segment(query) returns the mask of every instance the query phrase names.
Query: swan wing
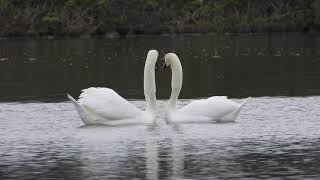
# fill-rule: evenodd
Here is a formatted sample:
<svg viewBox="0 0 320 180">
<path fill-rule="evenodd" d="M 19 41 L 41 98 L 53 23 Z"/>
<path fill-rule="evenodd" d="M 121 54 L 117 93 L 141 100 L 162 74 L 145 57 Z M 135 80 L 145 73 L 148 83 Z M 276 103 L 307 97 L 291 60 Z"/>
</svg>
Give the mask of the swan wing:
<svg viewBox="0 0 320 180">
<path fill-rule="evenodd" d="M 236 113 L 239 108 L 241 108 L 242 105 L 233 101 L 229 99 L 228 100 L 226 96 L 214 96 L 207 99 L 203 99 L 194 101 L 189 104 L 178 110 L 178 113 L 190 116 L 199 117 L 206 117 L 208 118 L 217 120 L 222 119 L 228 115 Z"/>
<path fill-rule="evenodd" d="M 96 114 L 104 118 L 111 120 L 118 120 L 125 119 L 134 118 L 140 115 L 141 115 L 142 111 L 138 109 L 131 103 L 119 95 L 113 90 L 109 88 L 96 88 L 92 87 L 87 89 L 82 90 L 82 92 L 80 95 L 79 100 L 79 104 L 81 104 L 86 110 Z"/>
</svg>

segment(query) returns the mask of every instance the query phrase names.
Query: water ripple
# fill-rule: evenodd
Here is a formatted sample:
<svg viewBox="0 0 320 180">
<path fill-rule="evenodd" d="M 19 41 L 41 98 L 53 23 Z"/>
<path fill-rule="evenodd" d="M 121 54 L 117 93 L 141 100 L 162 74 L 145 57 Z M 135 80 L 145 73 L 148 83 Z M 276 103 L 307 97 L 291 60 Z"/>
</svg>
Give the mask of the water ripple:
<svg viewBox="0 0 320 180">
<path fill-rule="evenodd" d="M 109 179 L 118 178 L 123 179 L 134 178 L 143 179 L 212 178 L 218 179 L 225 178 L 245 178 L 249 179 L 264 178 L 288 178 L 301 179 L 305 178 L 316 179 L 320 174 L 320 138 L 319 103 L 320 97 L 298 97 L 294 98 L 282 97 L 263 97 L 261 98 L 252 98 L 243 109 L 236 123 L 218 124 L 194 124 L 166 125 L 163 110 L 167 101 L 159 101 L 157 115 L 158 119 L 156 127 L 132 126 L 111 127 L 99 126 L 83 126 L 71 103 L 67 102 L 57 103 L 0 103 L 0 117 L 1 121 L 0 132 L 0 179 L 33 179 L 37 178 L 92 179 Z M 134 104 L 141 109 L 145 107 L 144 102 L 139 100 L 132 100 Z M 194 100 L 181 100 L 178 105 L 182 106 Z"/>
</svg>

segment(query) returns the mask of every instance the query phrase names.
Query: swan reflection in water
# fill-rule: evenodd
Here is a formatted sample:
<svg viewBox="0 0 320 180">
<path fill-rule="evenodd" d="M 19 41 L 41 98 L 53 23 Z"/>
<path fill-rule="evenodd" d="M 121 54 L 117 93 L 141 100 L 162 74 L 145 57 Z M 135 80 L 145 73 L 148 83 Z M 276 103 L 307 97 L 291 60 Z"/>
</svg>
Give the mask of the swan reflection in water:
<svg viewBox="0 0 320 180">
<path fill-rule="evenodd" d="M 147 127 L 147 129 L 146 144 L 145 150 L 146 164 L 146 178 L 149 179 L 158 179 L 158 167 L 159 169 L 158 160 L 158 150 L 157 137 L 156 128 L 155 126 L 154 126 Z"/>
<path fill-rule="evenodd" d="M 184 171 L 184 144 L 183 133 L 182 128 L 178 125 L 173 125 L 171 129 L 173 130 L 172 137 L 172 176 L 175 177 L 183 177 Z"/>
<path fill-rule="evenodd" d="M 180 125 L 156 126 L 131 126 L 121 126 L 117 127 L 103 126 L 81 126 L 79 133 L 79 139 L 83 147 L 81 148 L 81 158 L 85 169 L 84 174 L 99 174 L 99 177 L 112 177 L 116 178 L 131 177 L 151 179 L 160 179 L 172 177 L 177 178 L 184 177 L 185 157 L 184 146 L 185 146 L 182 127 Z"/>
<path fill-rule="evenodd" d="M 161 148 L 158 143 L 158 139 L 159 134 L 156 127 L 148 127 L 147 130 L 145 153 L 146 161 L 146 179 L 159 179 L 159 172 L 164 170 L 168 172 L 161 172 L 162 176 L 164 173 L 173 178 L 182 178 L 184 175 L 184 144 L 183 133 L 182 128 L 178 125 L 170 125 L 167 129 L 173 132 L 167 133 L 170 135 L 166 139 L 164 146 L 170 149 L 167 155 L 159 157 L 159 149 Z M 160 162 L 168 160 L 164 163 L 167 164 L 168 169 L 165 167 L 161 167 Z"/>
</svg>

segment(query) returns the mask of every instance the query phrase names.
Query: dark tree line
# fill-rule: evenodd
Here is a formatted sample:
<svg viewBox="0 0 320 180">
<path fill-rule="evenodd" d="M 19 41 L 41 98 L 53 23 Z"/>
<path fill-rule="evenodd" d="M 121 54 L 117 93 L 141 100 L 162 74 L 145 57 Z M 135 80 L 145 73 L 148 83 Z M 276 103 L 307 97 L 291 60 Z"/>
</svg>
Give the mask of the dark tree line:
<svg viewBox="0 0 320 180">
<path fill-rule="evenodd" d="M 269 0 L 267 1 L 255 0 L 151 0 L 0 0 L 0 36 L 49 35 L 99 35 L 115 31 L 121 34 L 133 33 L 138 34 L 184 33 L 228 32 L 236 33 L 239 32 L 264 32 L 287 31 L 316 31 L 320 29 L 320 0 Z"/>
</svg>

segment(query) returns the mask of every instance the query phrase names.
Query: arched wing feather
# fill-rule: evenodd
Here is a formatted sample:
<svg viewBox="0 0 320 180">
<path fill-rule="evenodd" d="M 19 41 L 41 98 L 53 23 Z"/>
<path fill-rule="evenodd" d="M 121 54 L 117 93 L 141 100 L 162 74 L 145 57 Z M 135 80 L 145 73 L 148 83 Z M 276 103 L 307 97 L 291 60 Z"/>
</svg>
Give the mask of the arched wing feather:
<svg viewBox="0 0 320 180">
<path fill-rule="evenodd" d="M 116 120 L 133 118 L 138 116 L 141 115 L 142 111 L 138 109 L 131 103 L 126 100 L 119 95 L 113 90 L 109 88 L 96 88 L 92 87 L 87 89 L 82 90 L 82 92 L 79 98 L 79 104 L 80 104 L 89 111 L 92 111 L 102 117 L 111 120 Z"/>
<path fill-rule="evenodd" d="M 203 99 L 194 101 L 189 104 L 178 110 L 179 113 L 187 115 L 198 116 L 202 116 L 214 119 L 215 118 L 217 118 L 225 116 L 236 111 L 239 107 L 238 103 L 228 99 L 227 98 L 226 96 L 214 96 L 207 99 Z"/>
</svg>

